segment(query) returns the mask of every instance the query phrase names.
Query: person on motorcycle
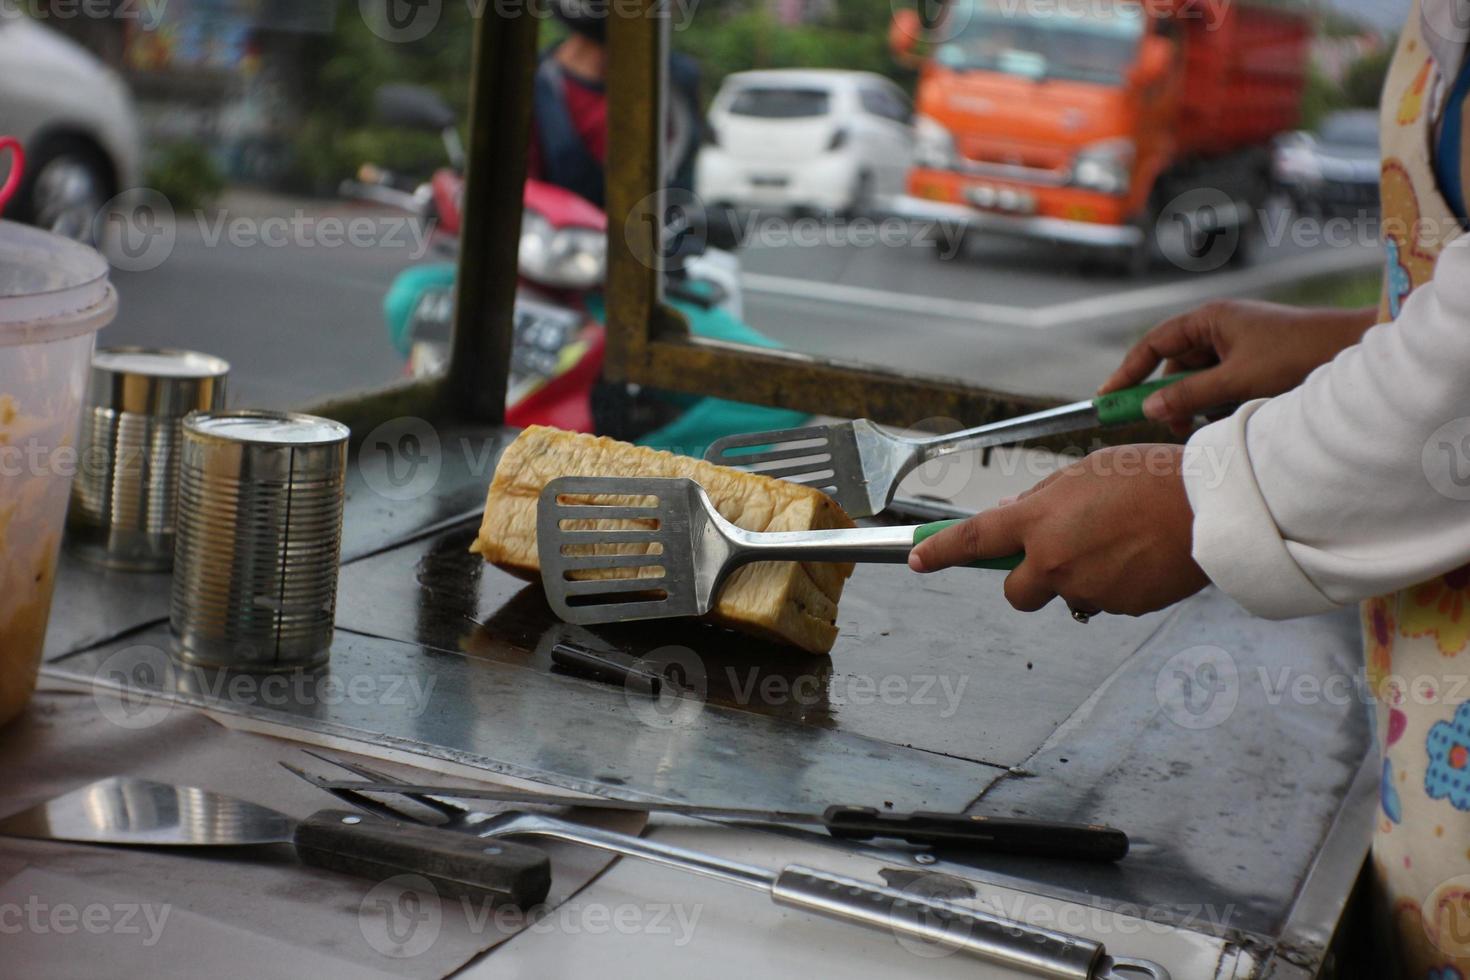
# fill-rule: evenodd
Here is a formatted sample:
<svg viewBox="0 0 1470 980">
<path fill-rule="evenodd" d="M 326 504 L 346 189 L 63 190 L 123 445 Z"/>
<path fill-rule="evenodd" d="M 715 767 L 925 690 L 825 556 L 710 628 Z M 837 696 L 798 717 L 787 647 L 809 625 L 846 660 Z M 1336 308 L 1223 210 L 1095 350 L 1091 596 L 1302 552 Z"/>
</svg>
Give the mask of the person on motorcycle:
<svg viewBox="0 0 1470 980">
<path fill-rule="evenodd" d="M 548 50 L 542 57 L 534 81 L 533 130 L 529 164 L 530 177 L 570 190 L 599 207 L 606 207 L 604 167 L 607 149 L 606 36 L 609 6 L 597 0 L 553 0 L 553 13 L 569 30 L 568 37 Z M 671 55 L 670 138 L 666 187 L 692 190 L 694 163 L 700 140 L 699 88 L 701 76 L 697 65 L 685 55 Z"/>
</svg>

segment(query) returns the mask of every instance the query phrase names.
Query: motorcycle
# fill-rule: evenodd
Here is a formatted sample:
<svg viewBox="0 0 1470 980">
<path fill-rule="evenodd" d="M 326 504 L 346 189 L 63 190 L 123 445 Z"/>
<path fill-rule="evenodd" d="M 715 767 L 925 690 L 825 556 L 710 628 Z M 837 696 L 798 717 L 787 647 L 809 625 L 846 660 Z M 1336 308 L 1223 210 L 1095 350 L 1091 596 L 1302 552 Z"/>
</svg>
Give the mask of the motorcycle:
<svg viewBox="0 0 1470 980">
<path fill-rule="evenodd" d="M 606 313 L 603 293 L 607 261 L 607 217 L 602 210 L 571 191 L 533 179 L 526 183 L 519 253 L 519 285 L 514 314 L 514 336 L 506 423 L 517 426 L 538 424 L 604 435 L 699 457 L 714 440 L 730 434 L 798 426 L 809 420 L 804 413 L 609 383 L 602 379 Z M 340 189 L 343 196 L 406 210 L 433 228 L 433 245 L 441 260 L 410 268 L 399 275 L 384 298 L 384 311 L 391 342 L 406 360 L 405 373 L 418 378 L 442 372 L 446 366 L 455 305 L 456 256 L 462 221 L 464 156 L 453 111 L 433 92 L 414 86 L 389 85 L 375 93 L 375 116 L 383 125 L 439 133 L 448 162 L 425 181 L 416 181 L 367 163 Z M 666 299 L 687 318 L 693 335 L 771 349 L 780 345 L 742 322 L 738 260 L 728 250 L 696 247 L 680 259 L 666 281 Z M 702 228 L 682 239 L 701 243 L 724 230 Z"/>
</svg>

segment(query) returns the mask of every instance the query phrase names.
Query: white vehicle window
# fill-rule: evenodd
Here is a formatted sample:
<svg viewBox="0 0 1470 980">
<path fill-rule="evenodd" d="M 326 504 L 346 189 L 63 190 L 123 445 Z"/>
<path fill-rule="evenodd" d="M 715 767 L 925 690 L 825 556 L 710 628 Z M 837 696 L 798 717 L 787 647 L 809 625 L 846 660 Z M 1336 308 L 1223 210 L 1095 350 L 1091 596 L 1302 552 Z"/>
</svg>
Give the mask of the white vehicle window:
<svg viewBox="0 0 1470 980">
<path fill-rule="evenodd" d="M 818 117 L 828 115 L 831 109 L 831 94 L 828 90 L 808 87 L 747 87 L 737 92 L 728 110 L 731 115 L 762 118 L 785 119 Z"/>
<path fill-rule="evenodd" d="M 906 101 L 900 99 L 898 95 L 885 89 L 873 88 L 864 88 L 859 92 L 864 111 L 882 118 L 901 123 L 907 123 L 909 112 Z"/>
</svg>

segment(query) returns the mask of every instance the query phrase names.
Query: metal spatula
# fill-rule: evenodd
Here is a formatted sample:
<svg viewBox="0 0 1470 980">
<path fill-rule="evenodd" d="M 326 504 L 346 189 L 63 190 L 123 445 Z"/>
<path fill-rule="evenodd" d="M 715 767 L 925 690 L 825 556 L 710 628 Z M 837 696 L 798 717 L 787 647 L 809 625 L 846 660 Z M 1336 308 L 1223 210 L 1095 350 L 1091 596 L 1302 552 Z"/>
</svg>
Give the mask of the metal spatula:
<svg viewBox="0 0 1470 980">
<path fill-rule="evenodd" d="M 380 881 L 398 874 L 416 874 L 428 879 L 442 897 L 462 897 L 529 908 L 544 901 L 552 882 L 548 855 L 536 848 L 512 843 L 488 850 L 481 841 L 429 827 L 364 817 L 338 811 L 322 811 L 300 822 L 266 807 L 199 789 L 127 777 L 115 777 L 98 781 L 0 820 L 0 835 L 95 844 L 156 847 L 222 847 L 291 843 L 302 863 Z"/>
<path fill-rule="evenodd" d="M 569 477 L 549 482 L 540 495 L 537 518 L 538 550 L 543 584 L 553 610 L 567 623 L 583 625 L 703 615 L 713 609 L 726 578 L 741 565 L 760 561 L 904 563 L 915 544 L 957 522 L 950 521 L 918 526 L 756 534 L 737 527 L 719 514 L 701 486 L 690 479 Z M 970 567 L 1009 570 L 1020 564 L 1022 555 L 975 562 Z"/>
<path fill-rule="evenodd" d="M 922 439 L 896 435 L 867 420 L 732 436 L 715 441 L 705 453 L 706 461 L 814 487 L 827 493 L 852 517 L 870 517 L 887 508 L 903 478 L 925 462 L 950 454 L 1005 445 L 1052 435 L 1144 421 L 1142 404 L 1150 394 L 1186 376 L 1181 374 L 1093 399 L 944 436 Z"/>
</svg>

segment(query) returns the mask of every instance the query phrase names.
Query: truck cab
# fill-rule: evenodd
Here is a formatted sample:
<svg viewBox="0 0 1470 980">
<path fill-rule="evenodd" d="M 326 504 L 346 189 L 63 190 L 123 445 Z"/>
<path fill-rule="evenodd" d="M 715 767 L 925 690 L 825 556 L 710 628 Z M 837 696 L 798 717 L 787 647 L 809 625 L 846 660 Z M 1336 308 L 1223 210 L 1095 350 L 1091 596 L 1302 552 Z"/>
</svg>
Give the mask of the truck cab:
<svg viewBox="0 0 1470 980">
<path fill-rule="evenodd" d="M 961 221 L 979 232 L 1018 235 L 1066 243 L 1105 253 L 1131 273 L 1146 270 L 1158 246 L 1155 231 L 1173 201 L 1189 191 L 1208 190 L 1209 217 L 1186 216 L 1194 233 L 1243 221 L 1266 197 L 1270 139 L 1296 124 L 1304 76 L 1306 19 L 1280 7 L 1254 8 L 1208 0 L 1163 3 L 1019 4 L 1005 0 L 952 0 L 927 24 L 913 10 L 898 14 L 890 38 L 896 56 L 920 70 L 916 125 L 918 152 L 899 211 L 910 216 Z"/>
</svg>

